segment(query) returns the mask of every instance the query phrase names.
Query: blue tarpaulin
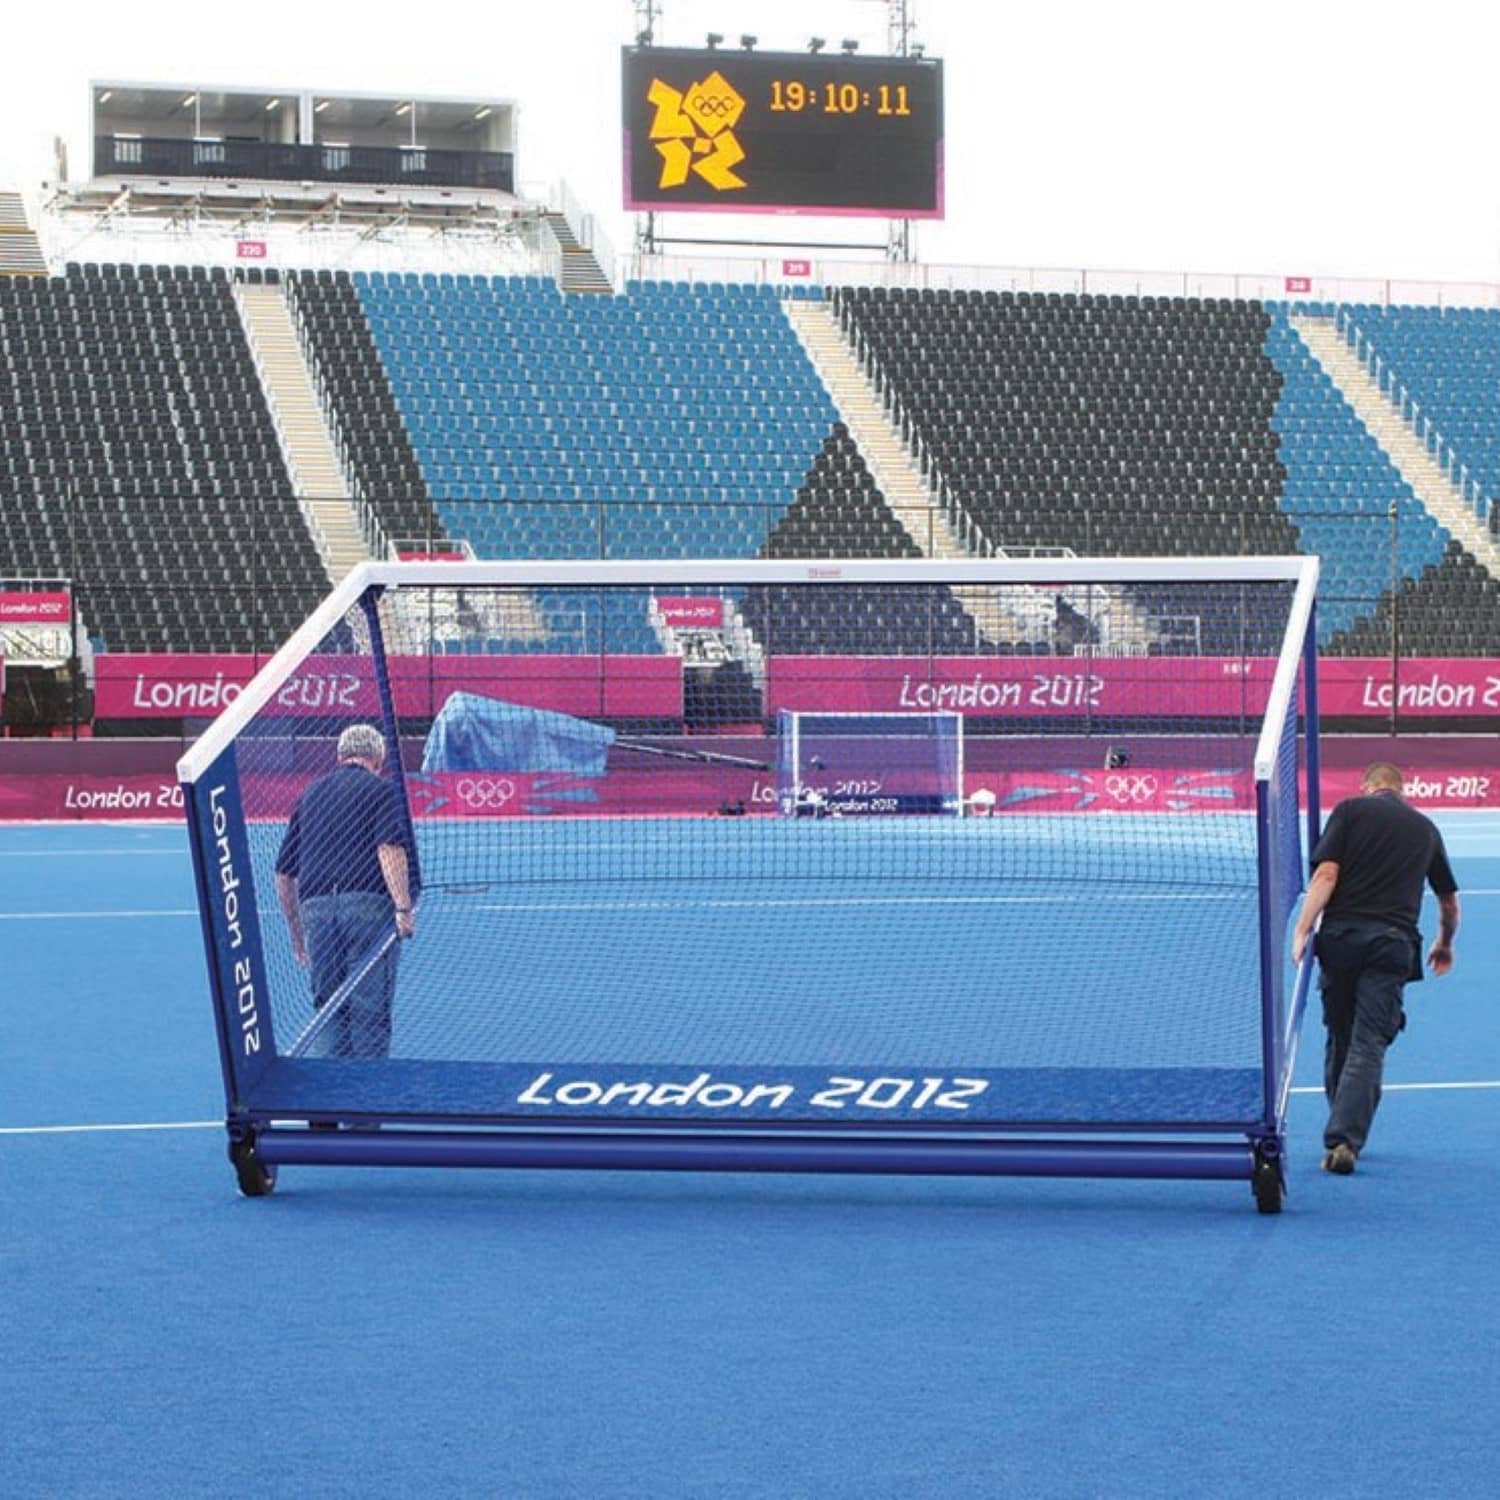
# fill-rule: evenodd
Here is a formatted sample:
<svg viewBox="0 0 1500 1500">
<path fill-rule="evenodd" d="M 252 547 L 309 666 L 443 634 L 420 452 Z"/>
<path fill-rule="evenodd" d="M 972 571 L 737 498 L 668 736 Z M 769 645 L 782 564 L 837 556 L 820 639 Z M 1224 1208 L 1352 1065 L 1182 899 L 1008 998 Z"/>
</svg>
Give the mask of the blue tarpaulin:
<svg viewBox="0 0 1500 1500">
<path fill-rule="evenodd" d="M 426 741 L 422 765 L 423 772 L 447 772 L 493 770 L 517 773 L 548 771 L 591 777 L 605 775 L 607 755 L 616 738 L 614 729 L 558 712 L 519 705 L 458 691 L 449 697 L 433 724 Z"/>
</svg>

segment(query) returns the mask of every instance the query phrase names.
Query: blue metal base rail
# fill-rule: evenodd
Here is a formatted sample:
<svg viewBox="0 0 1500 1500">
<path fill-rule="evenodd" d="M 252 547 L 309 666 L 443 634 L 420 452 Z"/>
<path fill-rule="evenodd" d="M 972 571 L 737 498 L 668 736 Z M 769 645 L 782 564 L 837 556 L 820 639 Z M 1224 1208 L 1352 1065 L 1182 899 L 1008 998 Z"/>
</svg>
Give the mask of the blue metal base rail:
<svg viewBox="0 0 1500 1500">
<path fill-rule="evenodd" d="M 273 1127 L 255 1132 L 254 1152 L 265 1165 L 342 1165 L 789 1173 L 1085 1177 L 1156 1179 L 1253 1180 L 1258 1164 L 1279 1154 L 1279 1139 L 1235 1142 L 1171 1142 L 1028 1139 L 947 1140 L 801 1136 L 644 1135 L 535 1131 L 342 1130 L 337 1132 Z"/>
</svg>

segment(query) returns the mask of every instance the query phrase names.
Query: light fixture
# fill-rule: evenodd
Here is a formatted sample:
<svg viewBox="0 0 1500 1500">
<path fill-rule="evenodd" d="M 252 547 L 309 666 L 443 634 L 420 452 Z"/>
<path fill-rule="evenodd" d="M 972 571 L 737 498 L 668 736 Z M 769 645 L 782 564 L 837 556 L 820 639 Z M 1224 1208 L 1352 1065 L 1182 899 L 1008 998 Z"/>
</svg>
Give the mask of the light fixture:
<svg viewBox="0 0 1500 1500">
<path fill-rule="evenodd" d="M 101 92 L 98 97 L 98 102 L 102 104 L 108 102 L 112 97 L 113 93 L 113 89 L 106 89 Z"/>
<path fill-rule="evenodd" d="M 759 40 L 755 35 L 747 34 L 742 34 L 740 38 L 740 43 L 743 49 L 747 51 L 753 50 Z"/>
<path fill-rule="evenodd" d="M 476 122 L 484 119 L 492 113 L 492 107 L 486 106 L 478 110 L 473 117 Z"/>
<path fill-rule="evenodd" d="M 851 56 L 858 51 L 859 43 L 857 39 L 844 39 L 841 43 L 841 47 L 844 53 Z"/>
<path fill-rule="evenodd" d="M 181 108 L 187 108 L 192 106 L 197 102 L 198 98 L 197 93 L 191 93 L 181 100 Z"/>
<path fill-rule="evenodd" d="M 636 39 L 637 45 L 643 48 L 649 48 L 653 42 L 653 32 L 648 28 L 638 32 Z"/>
<path fill-rule="evenodd" d="M 910 56 L 915 59 L 921 60 L 925 57 L 925 43 L 913 43 L 910 49 Z"/>
<path fill-rule="evenodd" d="M 398 116 L 404 116 L 410 112 L 412 107 L 410 103 L 401 103 L 396 108 L 394 113 Z"/>
<path fill-rule="evenodd" d="M 722 34 L 710 32 L 706 36 L 706 44 L 709 51 L 716 50 L 720 44 L 725 40 Z"/>
<path fill-rule="evenodd" d="M 268 100 L 265 106 L 265 111 L 270 112 L 279 107 L 281 101 L 279 97 Z"/>
<path fill-rule="evenodd" d="M 808 52 L 815 55 L 822 51 L 826 44 L 825 38 L 820 37 L 811 37 L 808 43 Z"/>
<path fill-rule="evenodd" d="M 330 106 L 331 100 L 324 99 L 316 102 L 314 108 L 314 112 L 319 114 L 325 111 Z"/>
</svg>

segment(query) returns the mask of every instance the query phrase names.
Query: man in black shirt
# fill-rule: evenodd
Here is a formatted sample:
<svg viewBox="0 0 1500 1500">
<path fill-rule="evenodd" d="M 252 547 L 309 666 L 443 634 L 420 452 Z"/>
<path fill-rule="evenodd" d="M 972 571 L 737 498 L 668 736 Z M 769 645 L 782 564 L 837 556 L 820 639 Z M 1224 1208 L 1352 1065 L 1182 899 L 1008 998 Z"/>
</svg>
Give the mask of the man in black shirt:
<svg viewBox="0 0 1500 1500">
<path fill-rule="evenodd" d="M 297 962 L 310 967 L 314 1006 L 321 1009 L 370 959 L 393 928 L 401 939 L 413 937 L 415 918 L 410 892 L 407 835 L 395 786 L 381 777 L 386 752 L 383 735 L 371 725 L 357 724 L 344 729 L 337 744 L 338 768 L 308 786 L 293 811 L 276 862 L 277 888 Z M 398 949 L 389 942 L 338 1008 L 319 1051 L 337 1056 L 382 1057 L 388 1055 Z"/>
<path fill-rule="evenodd" d="M 1424 882 L 1430 885 L 1439 900 L 1440 931 L 1426 958 L 1434 975 L 1444 975 L 1453 967 L 1453 942 L 1460 921 L 1457 888 L 1440 833 L 1430 820 L 1403 801 L 1403 780 L 1398 768 L 1381 762 L 1366 770 L 1360 796 L 1338 803 L 1310 857 L 1315 867 L 1295 930 L 1293 957 L 1299 964 L 1320 916 L 1315 949 L 1319 961 L 1326 1028 L 1325 1089 L 1331 1108 L 1324 1136 L 1324 1169 L 1345 1176 L 1353 1171 L 1380 1100 L 1384 1054 L 1406 1022 L 1401 1002 L 1405 983 L 1422 978 L 1421 938 L 1417 928 Z"/>
</svg>

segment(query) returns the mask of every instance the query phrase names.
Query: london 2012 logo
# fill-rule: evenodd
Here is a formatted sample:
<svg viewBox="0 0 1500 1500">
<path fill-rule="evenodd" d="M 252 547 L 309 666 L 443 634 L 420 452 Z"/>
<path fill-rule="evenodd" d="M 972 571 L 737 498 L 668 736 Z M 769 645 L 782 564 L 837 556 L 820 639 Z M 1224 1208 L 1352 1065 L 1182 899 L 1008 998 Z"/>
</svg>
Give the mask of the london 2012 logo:
<svg viewBox="0 0 1500 1500">
<path fill-rule="evenodd" d="M 747 186 L 733 169 L 746 159 L 746 153 L 734 133 L 747 102 L 718 70 L 683 92 L 654 77 L 647 96 L 655 111 L 649 135 L 663 161 L 658 186 L 661 191 L 684 186 L 692 172 L 717 191 L 730 191 Z"/>
</svg>

